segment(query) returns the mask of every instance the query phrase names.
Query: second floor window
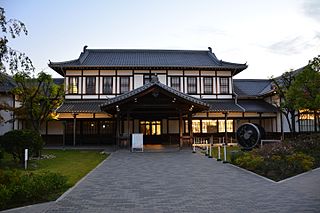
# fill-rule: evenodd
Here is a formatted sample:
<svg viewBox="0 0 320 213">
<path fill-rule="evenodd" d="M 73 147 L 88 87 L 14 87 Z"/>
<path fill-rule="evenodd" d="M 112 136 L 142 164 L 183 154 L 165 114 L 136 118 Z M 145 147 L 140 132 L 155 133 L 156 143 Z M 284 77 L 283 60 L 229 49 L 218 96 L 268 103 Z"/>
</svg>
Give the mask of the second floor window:
<svg viewBox="0 0 320 213">
<path fill-rule="evenodd" d="M 176 90 L 180 91 L 180 77 L 171 77 L 171 87 Z"/>
<path fill-rule="evenodd" d="M 112 94 L 113 90 L 113 81 L 112 77 L 103 77 L 103 94 Z"/>
<path fill-rule="evenodd" d="M 68 93 L 73 94 L 78 94 L 78 77 L 69 77 L 68 88 Z"/>
<path fill-rule="evenodd" d="M 220 93 L 223 94 L 229 94 L 229 78 L 227 77 L 220 77 Z"/>
<path fill-rule="evenodd" d="M 86 93 L 89 94 L 95 94 L 96 84 L 96 77 L 86 77 Z"/>
<path fill-rule="evenodd" d="M 129 80 L 130 78 L 128 77 L 120 77 L 120 92 L 121 94 L 129 91 L 129 85 L 130 87 Z"/>
<path fill-rule="evenodd" d="M 195 77 L 188 77 L 187 80 L 187 92 L 190 94 L 196 94 L 197 92 L 197 78 Z"/>
<path fill-rule="evenodd" d="M 151 75 L 149 74 L 145 74 L 144 77 L 144 81 L 143 79 L 144 82 L 142 83 L 146 84 L 150 82 L 151 80 Z"/>
<path fill-rule="evenodd" d="M 211 77 L 204 77 L 204 93 L 207 94 L 213 94 L 213 78 Z"/>
</svg>

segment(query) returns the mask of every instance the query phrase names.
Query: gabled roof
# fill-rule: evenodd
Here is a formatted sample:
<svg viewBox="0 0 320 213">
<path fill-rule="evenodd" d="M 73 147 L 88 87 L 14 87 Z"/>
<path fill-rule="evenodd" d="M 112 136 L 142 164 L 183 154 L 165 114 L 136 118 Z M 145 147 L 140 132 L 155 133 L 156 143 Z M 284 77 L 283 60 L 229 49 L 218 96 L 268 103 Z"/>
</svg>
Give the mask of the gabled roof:
<svg viewBox="0 0 320 213">
<path fill-rule="evenodd" d="M 0 92 L 5 92 L 5 93 L 9 92 L 14 88 L 16 87 L 16 84 L 12 78 L 8 75 L 4 73 L 1 73 L 0 71 Z"/>
<path fill-rule="evenodd" d="M 268 93 L 272 91 L 272 81 L 268 79 L 234 79 L 234 92 L 240 97 L 238 98 L 251 97 L 258 97 Z"/>
<path fill-rule="evenodd" d="M 89 49 L 85 46 L 83 51 L 80 55 L 78 59 L 61 62 L 50 62 L 49 66 L 61 75 L 64 75 L 64 70 L 74 68 L 91 68 L 95 67 L 104 68 L 127 69 L 133 68 L 146 69 L 188 69 L 231 70 L 234 75 L 247 68 L 247 64 L 242 64 L 234 63 L 218 60 L 214 53 L 211 52 L 211 48 L 208 50 L 162 50 L 140 49 Z"/>
<path fill-rule="evenodd" d="M 118 104 L 129 99 L 137 96 L 154 87 L 160 88 L 161 89 L 171 94 L 175 97 L 188 102 L 192 103 L 197 106 L 203 107 L 205 109 L 210 107 L 210 105 L 200 99 L 193 97 L 189 95 L 176 90 L 160 82 L 157 76 L 153 76 L 153 77 L 150 82 L 140 87 L 123 94 L 113 98 L 106 100 L 105 103 L 104 103 L 99 106 L 103 109 L 110 106 L 111 105 Z"/>
</svg>

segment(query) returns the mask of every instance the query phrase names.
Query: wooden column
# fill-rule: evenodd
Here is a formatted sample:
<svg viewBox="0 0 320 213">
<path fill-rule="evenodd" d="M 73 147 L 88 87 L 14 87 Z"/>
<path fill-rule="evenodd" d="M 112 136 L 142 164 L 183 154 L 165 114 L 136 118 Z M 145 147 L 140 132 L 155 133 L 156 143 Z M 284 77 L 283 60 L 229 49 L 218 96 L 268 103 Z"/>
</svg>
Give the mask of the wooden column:
<svg viewBox="0 0 320 213">
<path fill-rule="evenodd" d="M 120 130 L 120 113 L 117 112 L 116 119 L 116 148 L 119 148 Z"/>
<path fill-rule="evenodd" d="M 224 113 L 225 117 L 225 143 L 227 144 L 228 137 L 227 130 L 227 118 L 228 112 L 226 112 Z"/>
<path fill-rule="evenodd" d="M 127 111 L 127 144 L 128 142 L 127 146 L 128 144 L 130 150 L 131 147 L 130 142 L 130 125 L 129 114 L 130 116 L 129 111 Z"/>
<path fill-rule="evenodd" d="M 193 135 L 192 120 L 192 114 L 190 111 L 188 114 L 188 128 L 190 139 L 190 143 L 192 146 L 193 139 Z"/>
<path fill-rule="evenodd" d="M 183 145 L 183 140 L 182 135 L 183 137 L 183 133 L 182 124 L 183 126 L 182 114 L 180 110 L 179 113 L 179 134 L 180 138 L 179 136 L 180 140 L 180 145 L 179 145 L 181 150 L 182 147 Z"/>
</svg>

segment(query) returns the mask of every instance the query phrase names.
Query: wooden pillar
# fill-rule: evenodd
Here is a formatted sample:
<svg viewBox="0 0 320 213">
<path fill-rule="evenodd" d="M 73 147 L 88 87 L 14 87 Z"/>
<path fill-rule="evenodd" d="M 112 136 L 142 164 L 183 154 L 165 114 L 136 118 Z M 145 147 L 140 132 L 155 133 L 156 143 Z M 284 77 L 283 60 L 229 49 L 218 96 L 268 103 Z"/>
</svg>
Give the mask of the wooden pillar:
<svg viewBox="0 0 320 213">
<path fill-rule="evenodd" d="M 129 115 L 129 111 L 127 111 L 127 145 L 129 146 L 129 150 L 131 148 L 130 141 L 130 124 Z"/>
<path fill-rule="evenodd" d="M 192 121 L 192 114 L 190 111 L 188 114 L 188 128 L 190 139 L 190 144 L 192 145 L 193 138 L 193 134 Z"/>
<path fill-rule="evenodd" d="M 183 145 L 183 138 L 182 140 L 183 133 L 182 124 L 183 126 L 182 114 L 180 110 L 179 113 L 179 131 L 180 145 L 179 144 L 180 148 L 181 149 Z"/>
<path fill-rule="evenodd" d="M 226 112 L 224 113 L 225 117 L 225 143 L 227 144 L 228 135 L 227 132 L 227 118 L 228 112 Z"/>
<path fill-rule="evenodd" d="M 120 113 L 117 112 L 116 119 L 116 147 L 119 148 L 119 143 L 120 137 L 119 139 L 120 135 Z"/>
<path fill-rule="evenodd" d="M 76 144 L 76 116 L 79 114 L 76 113 L 74 113 L 72 114 L 74 119 L 73 126 L 73 146 L 77 145 Z"/>
<path fill-rule="evenodd" d="M 259 116 L 259 125 L 262 126 L 262 112 L 258 112 Z"/>
</svg>

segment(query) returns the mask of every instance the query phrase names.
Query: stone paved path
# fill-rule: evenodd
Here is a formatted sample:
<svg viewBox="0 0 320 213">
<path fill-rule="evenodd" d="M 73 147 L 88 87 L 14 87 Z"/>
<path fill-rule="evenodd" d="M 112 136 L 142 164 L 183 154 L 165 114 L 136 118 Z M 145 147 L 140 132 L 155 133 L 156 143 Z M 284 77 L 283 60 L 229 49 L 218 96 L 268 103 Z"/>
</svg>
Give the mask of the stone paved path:
<svg viewBox="0 0 320 213">
<path fill-rule="evenodd" d="M 62 199 L 49 206 L 46 212 L 172 212 L 300 212 L 320 212 L 320 169 L 316 170 L 302 176 L 280 183 L 275 183 L 254 175 L 228 164 L 223 164 L 200 154 L 193 154 L 189 151 L 185 151 L 169 153 L 131 153 L 124 151 L 119 151 L 114 153 L 99 167 Z"/>
</svg>

